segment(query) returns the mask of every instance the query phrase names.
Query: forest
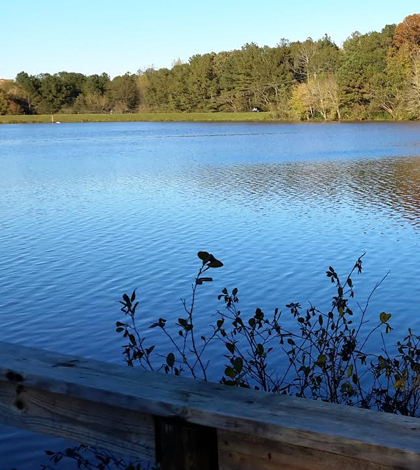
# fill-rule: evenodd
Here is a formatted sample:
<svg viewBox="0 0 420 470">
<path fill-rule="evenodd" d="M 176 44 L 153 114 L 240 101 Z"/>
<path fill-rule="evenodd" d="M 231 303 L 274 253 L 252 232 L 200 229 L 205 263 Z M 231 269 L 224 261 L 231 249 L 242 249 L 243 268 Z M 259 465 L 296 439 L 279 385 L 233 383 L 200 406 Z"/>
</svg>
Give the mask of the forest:
<svg viewBox="0 0 420 470">
<path fill-rule="evenodd" d="M 87 76 L 81 73 L 65 72 L 31 75 L 21 71 L 13 80 L 0 80 L 0 114 L 110 113 L 165 112 L 245 112 L 254 110 L 271 112 L 273 119 L 296 120 L 369 120 L 373 119 L 414 120 L 420 118 L 420 13 L 407 16 L 399 25 L 386 25 L 381 31 L 364 34 L 355 31 L 340 47 L 327 35 L 317 40 L 309 38 L 303 41 L 293 42 L 283 39 L 273 47 L 248 43 L 238 50 L 192 56 L 186 64 L 176 60 L 171 68 L 150 68 L 112 78 L 106 73 Z"/>
</svg>

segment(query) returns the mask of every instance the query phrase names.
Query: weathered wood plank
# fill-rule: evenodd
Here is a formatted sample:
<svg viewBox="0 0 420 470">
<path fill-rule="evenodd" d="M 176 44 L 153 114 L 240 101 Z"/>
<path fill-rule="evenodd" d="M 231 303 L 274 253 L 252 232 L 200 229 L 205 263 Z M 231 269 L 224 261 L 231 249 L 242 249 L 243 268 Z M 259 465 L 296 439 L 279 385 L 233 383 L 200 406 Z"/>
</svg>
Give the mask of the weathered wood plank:
<svg viewBox="0 0 420 470">
<path fill-rule="evenodd" d="M 399 467 L 378 464 L 367 461 L 303 447 L 286 444 L 231 432 L 218 431 L 219 470 L 396 470 L 406 468 L 403 463 Z"/>
<path fill-rule="evenodd" d="M 0 419 L 2 423 L 58 437 L 62 437 L 75 442 L 96 446 L 149 461 L 155 461 L 155 428 L 152 416 L 129 410 L 91 402 L 82 399 L 67 396 L 12 383 L 1 383 L 0 388 Z"/>
<path fill-rule="evenodd" d="M 385 466 L 415 470 L 420 469 L 420 421 L 416 419 L 385 414 L 353 408 L 241 389 L 234 389 L 218 384 L 204 383 L 182 378 L 144 372 L 136 369 L 62 355 L 0 342 L 0 388 L 9 383 L 79 399 L 159 417 L 171 417 L 186 422 L 251 436 L 288 445 L 325 452 L 327 458 L 331 453 Z"/>
</svg>

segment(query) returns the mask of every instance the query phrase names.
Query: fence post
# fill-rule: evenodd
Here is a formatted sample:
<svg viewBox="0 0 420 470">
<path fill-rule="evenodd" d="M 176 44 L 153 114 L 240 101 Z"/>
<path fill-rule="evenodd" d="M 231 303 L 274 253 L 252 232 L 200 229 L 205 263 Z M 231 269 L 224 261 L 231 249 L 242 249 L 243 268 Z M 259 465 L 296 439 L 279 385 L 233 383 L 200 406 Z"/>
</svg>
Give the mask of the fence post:
<svg viewBox="0 0 420 470">
<path fill-rule="evenodd" d="M 155 418 L 156 440 L 156 450 L 157 462 L 160 463 L 162 470 L 218 470 L 218 455 L 217 432 L 215 428 L 208 427 L 186 423 L 176 419 L 170 418 Z"/>
</svg>

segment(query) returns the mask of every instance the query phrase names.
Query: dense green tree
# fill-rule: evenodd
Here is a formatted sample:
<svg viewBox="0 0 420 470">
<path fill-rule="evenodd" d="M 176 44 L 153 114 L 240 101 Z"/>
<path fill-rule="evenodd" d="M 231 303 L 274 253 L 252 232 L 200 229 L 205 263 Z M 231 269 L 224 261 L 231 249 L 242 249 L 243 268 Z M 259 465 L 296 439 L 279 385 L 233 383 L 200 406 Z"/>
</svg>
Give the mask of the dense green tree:
<svg viewBox="0 0 420 470">
<path fill-rule="evenodd" d="M 393 27 L 383 28 L 382 33 L 374 32 L 362 35 L 356 32 L 344 43 L 340 66 L 337 72 L 337 81 L 339 86 L 340 100 L 345 112 L 348 117 L 368 117 L 373 113 L 381 110 L 381 104 L 376 98 L 377 92 L 387 85 L 387 65 L 388 51 L 393 39 Z"/>
<path fill-rule="evenodd" d="M 40 90 L 41 82 L 39 78 L 33 75 L 29 75 L 25 72 L 20 72 L 16 77 L 15 81 L 16 85 L 20 91 L 20 95 L 22 99 L 26 104 L 26 110 L 28 114 L 36 113 L 38 104 L 41 100 Z"/>
<path fill-rule="evenodd" d="M 260 49 L 259 59 L 255 71 L 255 84 L 253 88 L 254 102 L 260 107 L 274 111 L 280 107 L 295 81 L 293 70 L 293 61 L 290 48 L 288 44 L 280 44 L 274 48 L 265 47 Z"/>
<path fill-rule="evenodd" d="M 89 112 L 100 113 L 109 112 L 111 108 L 110 100 L 107 94 L 110 81 L 110 77 L 105 73 L 99 75 L 98 74 L 87 76 L 81 85 L 81 91 L 74 103 L 73 107 L 73 111 L 78 112 Z"/>
<path fill-rule="evenodd" d="M 184 112 L 193 111 L 194 109 L 191 97 L 189 84 L 190 80 L 190 70 L 188 64 L 177 63 L 170 72 L 171 79 L 167 85 L 168 107 L 168 111 L 177 111 Z"/>
<path fill-rule="evenodd" d="M 93 75 L 87 76 L 82 83 L 82 90 L 83 94 L 104 95 L 108 88 L 110 82 L 110 78 L 108 74 L 104 73 L 100 75 Z"/>
<path fill-rule="evenodd" d="M 68 86 L 64 80 L 62 80 L 58 74 L 53 75 L 49 74 L 42 74 L 40 77 L 40 86 L 39 90 L 41 97 L 40 101 L 37 106 L 37 111 L 41 113 L 56 113 L 64 106 L 68 104 L 71 100 L 71 96 L 73 91 L 69 85 Z"/>
<path fill-rule="evenodd" d="M 276 110 L 284 101 L 294 82 L 293 63 L 289 43 L 283 42 L 274 48 L 260 47 L 253 43 L 245 45 L 241 50 L 233 51 L 224 55 L 219 79 L 220 91 L 218 100 L 222 108 L 234 111 L 248 111 L 255 106 L 269 110 Z"/>
<path fill-rule="evenodd" d="M 166 68 L 164 68 L 157 70 L 149 68 L 143 74 L 148 81 L 147 93 L 144 99 L 149 108 L 154 111 L 160 110 L 164 111 L 168 109 L 168 90 L 167 85 L 170 80 L 170 71 Z"/>
<path fill-rule="evenodd" d="M 65 107 L 70 107 L 82 91 L 82 86 L 86 78 L 83 74 L 77 73 L 62 72 L 53 75 L 49 74 L 42 74 L 37 76 L 29 75 L 24 72 L 22 72 L 17 75 L 15 82 L 20 91 L 21 98 L 26 101 L 28 112 L 45 113 L 53 113 L 58 111 Z"/>
<path fill-rule="evenodd" d="M 139 89 L 138 89 L 136 76 L 128 73 L 127 74 L 115 77 L 108 85 L 108 95 L 112 104 L 113 110 L 117 112 L 126 112 L 135 110 L 139 103 Z"/>
<path fill-rule="evenodd" d="M 238 50 L 220 54 L 220 59 L 217 64 L 219 72 L 219 84 L 218 109 L 221 111 L 232 111 L 234 112 L 241 111 L 246 108 L 246 101 L 244 85 L 244 81 L 241 77 L 238 58 L 239 52 Z"/>
<path fill-rule="evenodd" d="M 189 61 L 189 68 L 190 72 L 189 79 L 189 87 L 191 108 L 198 111 L 212 111 L 217 110 L 217 98 L 219 94 L 219 80 L 220 76 L 217 75 L 215 68 L 215 53 L 193 56 Z"/>
</svg>

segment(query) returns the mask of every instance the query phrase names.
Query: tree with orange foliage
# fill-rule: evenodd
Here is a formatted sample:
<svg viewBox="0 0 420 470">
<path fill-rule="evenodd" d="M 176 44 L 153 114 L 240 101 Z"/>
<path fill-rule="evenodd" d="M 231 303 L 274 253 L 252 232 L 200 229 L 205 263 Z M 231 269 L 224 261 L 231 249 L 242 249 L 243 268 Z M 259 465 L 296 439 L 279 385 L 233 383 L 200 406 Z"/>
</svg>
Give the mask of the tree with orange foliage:
<svg viewBox="0 0 420 470">
<path fill-rule="evenodd" d="M 407 16 L 396 28 L 394 36 L 394 47 L 398 50 L 404 50 L 412 52 L 415 48 L 416 49 L 420 48 L 420 14 L 412 14 L 414 15 Z"/>
<path fill-rule="evenodd" d="M 405 18 L 395 29 L 392 46 L 389 51 L 387 68 L 388 82 L 388 86 L 396 90 L 399 97 L 398 102 L 398 107 L 402 116 L 412 119 L 420 117 L 420 14 L 413 14 Z"/>
</svg>

